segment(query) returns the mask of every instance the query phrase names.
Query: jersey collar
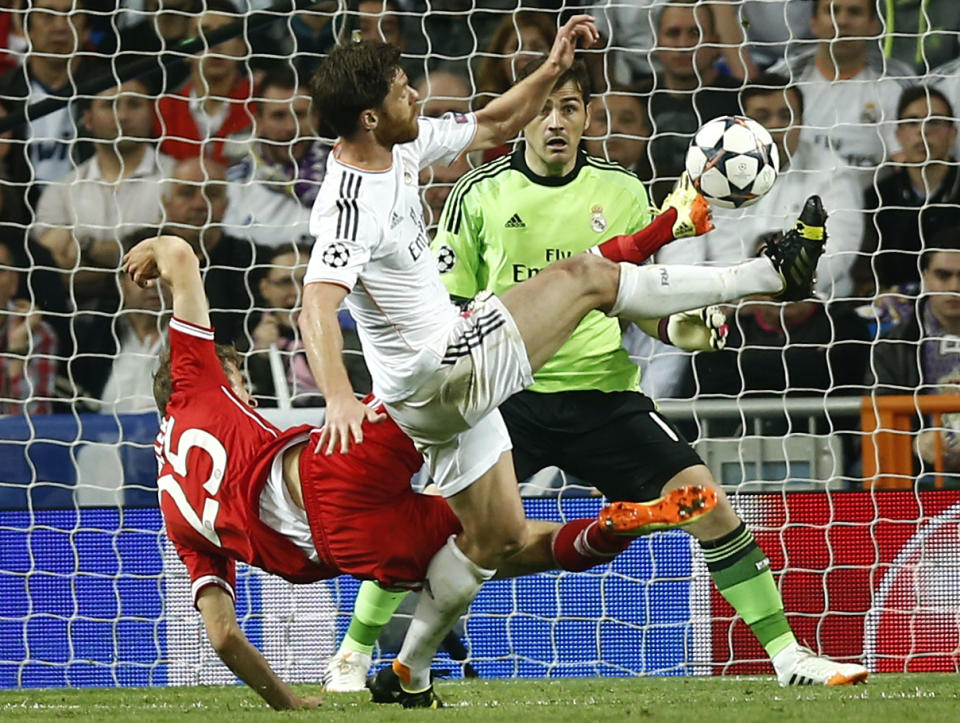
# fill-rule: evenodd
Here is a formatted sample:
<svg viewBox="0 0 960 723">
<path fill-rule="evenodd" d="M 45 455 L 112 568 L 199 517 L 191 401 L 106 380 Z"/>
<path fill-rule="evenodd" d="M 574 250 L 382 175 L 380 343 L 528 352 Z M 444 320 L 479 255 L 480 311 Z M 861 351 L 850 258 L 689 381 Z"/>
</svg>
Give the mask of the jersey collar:
<svg viewBox="0 0 960 723">
<path fill-rule="evenodd" d="M 530 169 L 524 157 L 525 143 L 520 141 L 512 154 L 511 161 L 511 168 L 518 171 L 524 175 L 532 182 L 539 185 L 551 187 L 563 186 L 576 179 L 581 169 L 586 163 L 586 155 L 582 149 L 577 149 L 576 161 L 572 170 L 566 175 L 557 177 L 553 176 L 542 176 L 535 173 Z"/>
</svg>

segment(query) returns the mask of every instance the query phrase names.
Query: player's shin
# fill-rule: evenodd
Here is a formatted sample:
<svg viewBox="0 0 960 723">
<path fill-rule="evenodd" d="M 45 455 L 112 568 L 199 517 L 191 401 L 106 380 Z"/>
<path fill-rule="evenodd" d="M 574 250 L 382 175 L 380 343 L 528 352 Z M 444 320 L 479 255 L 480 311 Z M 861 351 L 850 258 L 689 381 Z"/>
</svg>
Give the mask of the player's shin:
<svg viewBox="0 0 960 723">
<path fill-rule="evenodd" d="M 709 571 L 719 591 L 749 626 L 767 653 L 771 658 L 796 641 L 785 615 L 783 603 L 770 569 L 769 561 L 755 541 L 751 532 L 741 523 L 735 530 L 716 540 L 700 543 Z"/>
<path fill-rule="evenodd" d="M 780 292 L 783 286 L 783 281 L 770 262 L 764 258 L 758 258 L 735 265 L 723 267 L 706 267 L 683 265 L 661 265 L 638 266 L 628 263 L 619 263 L 620 270 L 617 297 L 607 315 L 620 317 L 628 320 L 660 317 L 709 305 L 732 301 L 753 294 Z"/>
<path fill-rule="evenodd" d="M 496 571 L 482 568 L 475 564 L 459 549 L 452 535 L 443 547 L 438 551 L 429 564 L 423 590 L 408 631 L 394 665 L 404 691 L 419 692 L 430 687 L 430 666 L 438 648 L 447 633 L 472 602 L 483 582 L 492 578 Z"/>
<path fill-rule="evenodd" d="M 368 655 L 372 653 L 374 645 L 382 629 L 390 620 L 402 601 L 408 593 L 407 591 L 391 591 L 383 588 L 375 582 L 367 580 L 361 584 L 354 606 L 353 616 L 346 635 L 340 646 L 340 652 L 356 651 Z"/>
<path fill-rule="evenodd" d="M 677 209 L 668 209 L 663 213 L 657 216 L 645 227 L 636 233 L 620 235 L 612 238 L 591 248 L 589 252 L 602 256 L 617 263 L 624 262 L 635 264 L 641 264 L 654 255 L 660 248 L 674 240 L 673 226 L 677 218 Z"/>
</svg>

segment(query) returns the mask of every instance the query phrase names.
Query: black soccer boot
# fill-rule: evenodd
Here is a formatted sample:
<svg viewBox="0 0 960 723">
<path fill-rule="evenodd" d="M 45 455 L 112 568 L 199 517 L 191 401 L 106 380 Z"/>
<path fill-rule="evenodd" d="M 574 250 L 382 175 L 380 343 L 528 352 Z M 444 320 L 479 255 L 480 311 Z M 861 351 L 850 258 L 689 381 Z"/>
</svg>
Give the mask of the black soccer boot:
<svg viewBox="0 0 960 723">
<path fill-rule="evenodd" d="M 425 690 L 415 693 L 410 693 L 402 689 L 399 677 L 390 665 L 379 671 L 376 675 L 368 678 L 366 684 L 371 693 L 371 701 L 375 703 L 399 703 L 405 708 L 443 708 L 442 702 L 436 695 L 432 684 Z"/>
<path fill-rule="evenodd" d="M 816 279 L 816 269 L 817 263 L 824 250 L 827 237 L 825 226 L 827 214 L 818 195 L 812 195 L 806 201 L 802 211 L 794 227 L 785 233 L 782 238 L 770 241 L 761 249 L 761 253 L 769 258 L 784 282 L 784 289 L 773 298 L 784 301 L 799 301 L 811 297 Z"/>
</svg>

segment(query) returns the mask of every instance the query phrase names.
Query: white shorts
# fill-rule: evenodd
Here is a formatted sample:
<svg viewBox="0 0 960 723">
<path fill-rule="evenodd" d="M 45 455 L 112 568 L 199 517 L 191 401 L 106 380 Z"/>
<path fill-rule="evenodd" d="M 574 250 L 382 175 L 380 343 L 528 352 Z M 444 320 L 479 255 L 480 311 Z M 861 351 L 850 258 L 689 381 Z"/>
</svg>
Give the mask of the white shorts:
<svg viewBox="0 0 960 723">
<path fill-rule="evenodd" d="M 391 416 L 424 455 L 432 479 L 443 496 L 450 497 L 466 488 L 492 467 L 503 453 L 511 449 L 510 439 L 497 407 L 510 396 L 533 383 L 533 375 L 524 343 L 514 320 L 499 298 L 492 294 L 478 296 L 469 310 L 459 317 L 446 333 L 446 351 L 440 366 L 418 391 L 406 399 L 386 404 Z"/>
</svg>

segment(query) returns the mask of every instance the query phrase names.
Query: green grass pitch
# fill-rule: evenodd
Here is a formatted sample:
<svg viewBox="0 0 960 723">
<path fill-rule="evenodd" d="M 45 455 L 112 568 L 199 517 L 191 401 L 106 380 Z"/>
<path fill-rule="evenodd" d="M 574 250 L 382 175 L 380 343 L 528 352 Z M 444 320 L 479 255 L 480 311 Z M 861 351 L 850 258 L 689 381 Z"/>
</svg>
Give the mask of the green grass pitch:
<svg viewBox="0 0 960 723">
<path fill-rule="evenodd" d="M 325 706 L 315 711 L 276 713 L 269 710 L 256 695 L 243 686 L 221 687 L 0 691 L 0 721 L 64 720 L 79 721 L 228 721 L 239 723 L 298 719 L 360 721 L 509 721 L 513 723 L 619 721 L 682 721 L 689 723 L 803 722 L 880 723 L 886 721 L 928 723 L 960 721 L 960 676 L 953 674 L 911 674 L 907 675 L 874 675 L 868 685 L 855 687 L 779 688 L 772 678 L 711 677 L 707 678 L 629 678 L 440 682 L 438 691 L 448 707 L 439 711 L 405 711 L 396 706 L 373 705 L 365 694 L 324 694 Z M 318 687 L 298 686 L 303 694 L 321 694 Z"/>
</svg>

